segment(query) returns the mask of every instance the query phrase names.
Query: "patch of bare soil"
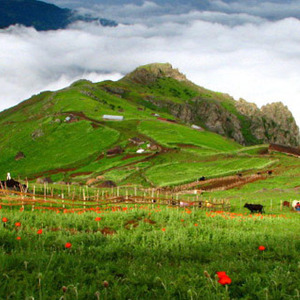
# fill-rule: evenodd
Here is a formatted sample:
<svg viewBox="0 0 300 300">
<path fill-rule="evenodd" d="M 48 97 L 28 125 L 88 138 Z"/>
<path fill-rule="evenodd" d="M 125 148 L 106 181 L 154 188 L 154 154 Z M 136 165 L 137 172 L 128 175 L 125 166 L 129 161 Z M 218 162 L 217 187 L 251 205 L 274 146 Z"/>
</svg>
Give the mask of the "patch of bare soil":
<svg viewBox="0 0 300 300">
<path fill-rule="evenodd" d="M 144 156 L 148 156 L 150 155 L 146 153 L 143 153 L 139 154 L 128 154 L 121 159 L 122 160 L 126 160 L 132 158 Z"/>
<path fill-rule="evenodd" d="M 62 169 L 64 168 L 60 168 L 56 169 L 50 170 L 44 172 L 36 173 L 33 175 L 31 175 L 33 176 L 27 179 L 29 180 L 33 180 L 39 177 L 44 176 L 54 175 L 55 174 L 69 172 L 74 171 L 78 168 L 68 168 Z"/>
<path fill-rule="evenodd" d="M 146 218 L 142 221 L 145 223 L 147 223 L 152 225 L 156 224 L 156 222 L 150 219 Z"/>
<path fill-rule="evenodd" d="M 125 229 L 130 230 L 130 229 L 138 227 L 139 223 L 138 220 L 133 219 L 128 221 L 127 221 L 124 226 Z"/>
<path fill-rule="evenodd" d="M 103 235 L 112 235 L 116 234 L 116 231 L 115 230 L 108 227 L 106 227 L 100 230 Z"/>
</svg>

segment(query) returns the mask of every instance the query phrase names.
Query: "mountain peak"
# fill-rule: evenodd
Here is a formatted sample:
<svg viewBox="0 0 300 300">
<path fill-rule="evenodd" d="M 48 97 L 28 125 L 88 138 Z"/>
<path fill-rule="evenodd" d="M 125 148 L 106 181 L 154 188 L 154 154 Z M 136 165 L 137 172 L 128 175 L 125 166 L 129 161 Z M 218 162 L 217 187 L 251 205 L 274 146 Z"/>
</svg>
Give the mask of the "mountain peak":
<svg viewBox="0 0 300 300">
<path fill-rule="evenodd" d="M 184 74 L 180 73 L 178 69 L 174 69 L 170 63 L 151 63 L 153 64 L 149 64 L 141 66 L 137 68 L 132 72 L 126 75 L 122 80 L 127 81 L 129 81 L 140 84 L 150 84 L 154 82 L 159 78 L 165 77 L 170 78 L 172 78 L 178 81 L 180 81 L 189 82 Z"/>
</svg>

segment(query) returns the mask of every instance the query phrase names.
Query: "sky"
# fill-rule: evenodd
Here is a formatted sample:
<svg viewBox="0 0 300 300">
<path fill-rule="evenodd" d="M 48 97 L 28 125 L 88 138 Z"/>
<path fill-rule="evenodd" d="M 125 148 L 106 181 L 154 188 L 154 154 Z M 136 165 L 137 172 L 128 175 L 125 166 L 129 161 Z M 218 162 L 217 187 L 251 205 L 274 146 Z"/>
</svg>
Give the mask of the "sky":
<svg viewBox="0 0 300 300">
<path fill-rule="evenodd" d="M 160 1 L 124 0 L 48 0 L 47 2 L 77 10 L 78 12 L 115 20 L 120 24 L 116 27 L 103 27 L 93 23 L 77 22 L 64 30 L 41 32 L 20 26 L 13 26 L 0 32 L 0 110 L 10 107 L 33 95 L 45 90 L 55 90 L 65 87 L 82 77 L 95 82 L 107 79 L 117 80 L 140 65 L 156 62 L 168 62 L 185 74 L 188 79 L 199 85 L 212 90 L 227 93 L 237 99 L 242 98 L 261 106 L 271 102 L 282 101 L 291 111 L 300 126 L 300 107 L 298 98 L 300 94 L 300 11 L 300 0 L 250 0 L 246 1 L 220 0 L 164 0 Z"/>
</svg>

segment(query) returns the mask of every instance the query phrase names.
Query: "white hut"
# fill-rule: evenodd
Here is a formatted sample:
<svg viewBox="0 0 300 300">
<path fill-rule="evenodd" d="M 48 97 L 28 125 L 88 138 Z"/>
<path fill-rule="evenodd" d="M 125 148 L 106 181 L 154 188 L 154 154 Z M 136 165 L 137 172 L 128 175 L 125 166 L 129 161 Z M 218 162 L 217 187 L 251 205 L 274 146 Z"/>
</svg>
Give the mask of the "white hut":
<svg viewBox="0 0 300 300">
<path fill-rule="evenodd" d="M 124 117 L 123 116 L 113 115 L 103 115 L 103 119 L 106 120 L 119 121 L 123 121 L 124 119 Z"/>
</svg>

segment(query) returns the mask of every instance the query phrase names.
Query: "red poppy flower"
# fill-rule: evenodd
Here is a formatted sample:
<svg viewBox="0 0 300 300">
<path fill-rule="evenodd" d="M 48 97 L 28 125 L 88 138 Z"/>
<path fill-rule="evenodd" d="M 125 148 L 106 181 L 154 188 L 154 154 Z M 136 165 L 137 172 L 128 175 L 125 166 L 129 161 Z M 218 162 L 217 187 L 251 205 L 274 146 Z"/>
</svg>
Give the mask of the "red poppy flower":
<svg viewBox="0 0 300 300">
<path fill-rule="evenodd" d="M 197 222 L 196 224 L 195 222 L 194 226 L 198 226 Z"/>
<path fill-rule="evenodd" d="M 227 275 L 225 271 L 218 271 L 220 272 L 216 272 L 217 276 L 220 278 L 224 276 L 228 276 Z"/>
<path fill-rule="evenodd" d="M 16 222 L 15 225 L 16 227 L 20 227 L 21 225 L 21 223 L 20 222 Z"/>
<path fill-rule="evenodd" d="M 37 234 L 42 234 L 42 231 L 44 230 L 40 229 L 37 231 Z"/>
<path fill-rule="evenodd" d="M 165 232 L 167 230 L 164 228 L 162 228 L 162 231 Z"/>
<path fill-rule="evenodd" d="M 16 237 L 17 240 L 21 240 L 21 237 L 17 236 L 19 237 Z"/>
<path fill-rule="evenodd" d="M 181 219 L 181 222 L 184 222 L 184 219 Z"/>
<path fill-rule="evenodd" d="M 100 217 L 96 217 L 95 220 L 96 221 L 100 221 L 102 219 Z"/>
<path fill-rule="evenodd" d="M 220 284 L 224 285 L 231 284 L 232 281 L 231 278 L 226 275 L 226 276 L 221 277 L 218 281 Z"/>
<path fill-rule="evenodd" d="M 223 285 L 230 284 L 232 283 L 230 282 L 232 282 L 230 277 L 226 274 L 227 273 L 223 271 L 219 271 L 218 273 L 217 271 L 217 275 L 219 278 L 218 282 Z"/>
<path fill-rule="evenodd" d="M 263 245 L 259 246 L 258 248 L 260 251 L 264 251 L 266 249 L 265 246 L 261 246 Z"/>
<path fill-rule="evenodd" d="M 2 220 L 4 223 L 8 222 L 8 219 L 5 217 L 3 217 Z"/>
<path fill-rule="evenodd" d="M 65 244 L 65 248 L 71 248 L 72 246 L 72 244 L 68 242 Z"/>
</svg>

